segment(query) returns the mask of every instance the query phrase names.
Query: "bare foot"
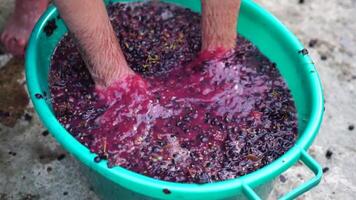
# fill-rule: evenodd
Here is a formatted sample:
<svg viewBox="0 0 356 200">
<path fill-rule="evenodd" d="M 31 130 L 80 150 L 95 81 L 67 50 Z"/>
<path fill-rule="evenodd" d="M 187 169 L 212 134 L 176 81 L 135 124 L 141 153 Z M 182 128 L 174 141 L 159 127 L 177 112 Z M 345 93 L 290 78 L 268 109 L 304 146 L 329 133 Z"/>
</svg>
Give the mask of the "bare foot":
<svg viewBox="0 0 356 200">
<path fill-rule="evenodd" d="M 39 18 L 48 6 L 49 0 L 16 0 L 15 7 L 15 11 L 7 22 L 5 26 L 4 30 L 1 34 L 0 41 L 5 47 L 8 52 L 13 54 L 14 56 L 18 56 L 22 57 L 24 54 L 26 45 L 30 34 L 35 24 Z"/>
</svg>

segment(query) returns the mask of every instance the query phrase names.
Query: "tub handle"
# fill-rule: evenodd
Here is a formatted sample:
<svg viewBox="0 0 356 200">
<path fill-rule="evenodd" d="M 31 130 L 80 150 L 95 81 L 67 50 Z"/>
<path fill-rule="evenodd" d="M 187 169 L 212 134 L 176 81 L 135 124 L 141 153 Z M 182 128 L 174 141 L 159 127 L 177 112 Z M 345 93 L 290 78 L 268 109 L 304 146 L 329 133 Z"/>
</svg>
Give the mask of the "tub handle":
<svg viewBox="0 0 356 200">
<path fill-rule="evenodd" d="M 304 149 L 302 150 L 301 151 L 300 160 L 313 172 L 315 176 L 306 182 L 302 184 L 288 193 L 283 196 L 278 199 L 280 200 L 289 200 L 294 199 L 301 195 L 312 188 L 316 186 L 320 181 L 322 177 L 323 172 L 321 167 Z M 244 193 L 247 197 L 248 199 L 253 200 L 261 200 L 257 193 L 255 193 L 253 189 L 249 186 L 245 184 L 243 186 Z"/>
</svg>

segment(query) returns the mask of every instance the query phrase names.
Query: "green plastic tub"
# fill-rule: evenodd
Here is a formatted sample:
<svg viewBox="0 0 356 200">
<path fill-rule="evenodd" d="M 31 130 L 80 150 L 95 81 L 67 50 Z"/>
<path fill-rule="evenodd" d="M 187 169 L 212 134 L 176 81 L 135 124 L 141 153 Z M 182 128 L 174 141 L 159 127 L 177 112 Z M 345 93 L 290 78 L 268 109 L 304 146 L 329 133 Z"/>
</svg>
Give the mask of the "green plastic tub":
<svg viewBox="0 0 356 200">
<path fill-rule="evenodd" d="M 320 182 L 322 175 L 322 170 L 320 166 L 307 152 L 319 130 L 324 110 L 324 103 L 322 89 L 318 75 L 311 59 L 305 53 L 304 48 L 294 35 L 272 15 L 250 0 L 243 0 L 238 24 L 238 32 L 251 41 L 272 61 L 276 63 L 278 68 L 285 79 L 291 91 L 297 106 L 299 127 L 299 137 L 294 147 L 274 162 L 250 174 L 234 179 L 220 182 L 204 184 L 183 184 L 161 181 L 135 173 L 120 167 L 108 168 L 106 162 L 95 163 L 93 160 L 96 155 L 92 153 L 67 132 L 63 126 L 58 122 L 52 110 L 50 102 L 45 99 L 37 99 L 34 95 L 48 93 L 48 75 L 51 57 L 58 42 L 68 30 L 58 15 L 57 9 L 51 5 L 36 25 L 29 41 L 26 57 L 26 75 L 29 92 L 35 108 L 42 121 L 56 139 L 67 151 L 73 155 L 83 164 L 84 172 L 93 186 L 96 193 L 103 199 L 170 199 L 189 200 L 232 199 L 265 199 L 273 187 L 273 181 L 276 177 L 299 161 L 303 162 L 314 174 L 312 178 L 283 196 L 281 199 L 293 199 L 314 187 Z M 170 0 L 166 2 L 174 3 L 197 12 L 201 10 L 199 0 Z M 43 30 L 48 20 L 55 20 L 58 27 L 51 36 L 46 36 Z"/>
</svg>

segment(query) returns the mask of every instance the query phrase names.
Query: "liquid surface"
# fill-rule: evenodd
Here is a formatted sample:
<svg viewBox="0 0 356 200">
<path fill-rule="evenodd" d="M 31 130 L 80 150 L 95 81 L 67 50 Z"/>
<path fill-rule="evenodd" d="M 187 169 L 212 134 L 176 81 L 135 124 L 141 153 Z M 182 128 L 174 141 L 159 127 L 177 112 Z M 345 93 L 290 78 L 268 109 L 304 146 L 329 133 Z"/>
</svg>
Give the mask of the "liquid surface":
<svg viewBox="0 0 356 200">
<path fill-rule="evenodd" d="M 116 4 L 109 6 L 110 17 L 129 64 L 139 75 L 129 77 L 114 84 L 107 91 L 96 91 L 92 80 L 71 37 L 67 36 L 61 41 L 53 56 L 50 75 L 50 87 L 54 110 L 58 119 L 69 132 L 99 156 L 94 160 L 108 159 L 110 167 L 118 165 L 145 175 L 166 181 L 204 183 L 234 178 L 254 171 L 273 161 L 293 146 L 297 136 L 297 124 L 296 111 L 293 100 L 285 83 L 275 66 L 248 41 L 239 36 L 236 49 L 221 56 L 198 55 L 201 46 L 200 23 L 200 16 L 188 10 L 161 3 L 146 3 L 139 6 L 131 6 Z"/>
</svg>

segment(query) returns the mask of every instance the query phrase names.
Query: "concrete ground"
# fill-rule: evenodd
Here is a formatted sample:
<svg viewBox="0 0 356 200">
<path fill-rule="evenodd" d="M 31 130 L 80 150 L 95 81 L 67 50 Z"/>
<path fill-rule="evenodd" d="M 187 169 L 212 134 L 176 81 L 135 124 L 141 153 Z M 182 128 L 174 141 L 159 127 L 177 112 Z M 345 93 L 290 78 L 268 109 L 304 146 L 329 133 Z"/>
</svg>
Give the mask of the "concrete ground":
<svg viewBox="0 0 356 200">
<path fill-rule="evenodd" d="M 356 132 L 354 128 L 356 124 L 356 66 L 355 62 L 356 58 L 356 0 L 256 0 L 274 14 L 295 33 L 308 48 L 321 77 L 325 91 L 326 105 L 326 111 L 321 130 L 310 151 L 311 155 L 324 167 L 325 173 L 321 183 L 314 189 L 299 198 L 309 200 L 334 199 L 353 200 L 356 193 Z M 6 55 L 0 55 L 0 176 L 0 200 L 25 199 L 94 199 L 98 199 L 90 187 L 79 173 L 78 164 L 73 158 L 65 152 L 45 130 L 29 103 L 24 87 L 26 83 L 23 78 L 23 67 L 21 62 L 12 60 L 8 62 L 10 57 Z M 297 165 L 278 178 L 274 189 L 269 199 L 274 199 L 307 179 L 310 175 L 302 165 Z M 9 0 L 0 0 L 0 31 L 12 5 Z"/>
</svg>

